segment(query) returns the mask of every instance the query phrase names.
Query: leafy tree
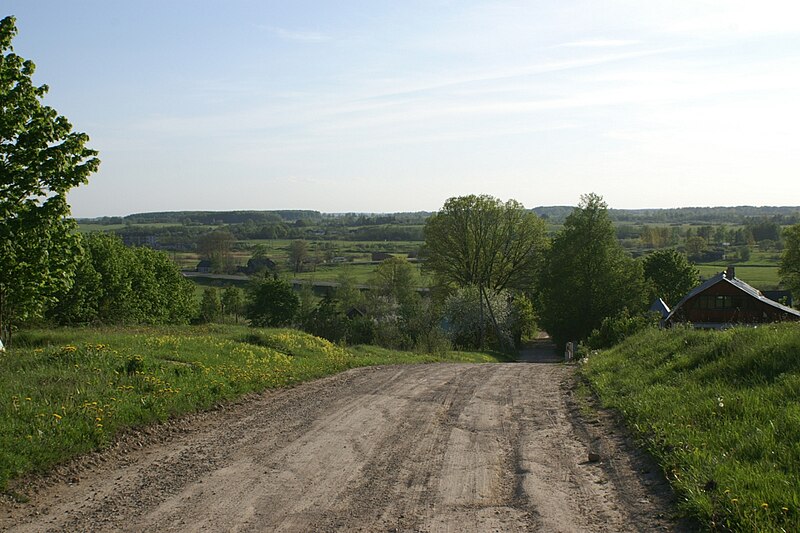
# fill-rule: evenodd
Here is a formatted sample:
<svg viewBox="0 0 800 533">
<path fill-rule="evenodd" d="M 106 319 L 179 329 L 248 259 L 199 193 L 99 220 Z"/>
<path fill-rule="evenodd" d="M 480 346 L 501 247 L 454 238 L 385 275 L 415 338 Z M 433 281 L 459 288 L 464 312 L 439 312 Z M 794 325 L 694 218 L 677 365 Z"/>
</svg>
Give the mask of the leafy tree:
<svg viewBox="0 0 800 533">
<path fill-rule="evenodd" d="M 333 299 L 338 302 L 339 310 L 346 313 L 352 309 L 362 307 L 364 303 L 364 297 L 361 291 L 357 286 L 355 278 L 349 270 L 343 270 L 337 277 L 337 285 L 333 290 Z"/>
<path fill-rule="evenodd" d="M 183 276 L 177 266 L 166 253 L 145 247 L 128 248 L 132 255 L 130 274 L 132 299 L 135 312 L 131 317 L 133 322 L 152 324 L 177 324 L 186 323 L 197 315 L 197 309 L 194 292 L 194 284 Z"/>
<path fill-rule="evenodd" d="M 534 281 L 546 244 L 546 230 L 544 221 L 526 210 L 523 205 L 512 199 L 505 203 L 488 195 L 470 196 L 450 198 L 440 211 L 429 218 L 424 228 L 425 242 L 424 250 L 426 258 L 425 268 L 446 282 L 463 287 L 472 285 L 497 292 L 507 288 L 528 289 Z"/>
<path fill-rule="evenodd" d="M 289 258 L 289 262 L 291 265 L 294 272 L 298 273 L 302 271 L 303 265 L 310 258 L 307 241 L 303 240 L 295 240 L 290 243 L 288 252 Z"/>
<path fill-rule="evenodd" d="M 779 272 L 781 278 L 781 282 L 789 289 L 796 298 L 800 299 L 800 223 L 789 227 L 784 230 L 784 250 L 781 258 Z"/>
<path fill-rule="evenodd" d="M 109 324 L 142 323 L 161 324 L 186 323 L 197 314 L 193 283 L 182 276 L 178 268 L 165 253 L 145 248 L 127 248 L 117 236 L 95 233 L 83 239 L 85 251 L 76 266 L 74 282 L 71 287 L 55 294 L 57 302 L 48 309 L 47 318 L 61 324 L 74 324 L 98 322 Z"/>
<path fill-rule="evenodd" d="M 585 340 L 594 329 L 599 327 L 605 317 L 614 316 L 626 307 L 635 313 L 643 309 L 646 301 L 646 294 L 641 263 L 632 259 L 621 247 L 616 239 L 613 225 L 608 215 L 607 205 L 599 195 L 589 194 L 581 197 L 581 202 L 566 219 L 563 229 L 556 235 L 546 262 L 540 285 L 540 320 L 545 330 L 549 332 L 558 345 L 562 345 L 571 340 Z"/>
<path fill-rule="evenodd" d="M 234 270 L 234 265 L 232 251 L 232 247 L 235 241 L 235 238 L 228 228 L 223 228 L 209 232 L 198 239 L 197 248 L 199 255 L 205 259 L 211 261 L 212 267 L 212 271 L 216 273 L 231 272 Z"/>
<path fill-rule="evenodd" d="M 660 297 L 670 306 L 674 306 L 693 288 L 700 282 L 698 269 L 689 262 L 685 255 L 673 249 L 657 250 L 648 255 L 642 260 L 645 278 L 650 285 L 650 301 Z"/>
<path fill-rule="evenodd" d="M 707 243 L 706 239 L 701 236 L 693 236 L 687 238 L 685 246 L 687 254 L 691 257 L 697 257 L 701 255 L 707 248 Z"/>
<path fill-rule="evenodd" d="M 514 334 L 513 313 L 508 292 L 504 291 L 487 293 L 488 299 L 488 305 L 492 310 L 491 316 L 495 317 L 498 328 L 488 328 L 490 320 L 489 314 L 480 312 L 480 303 L 485 299 L 476 286 L 468 286 L 457 290 L 445 300 L 443 312 L 444 318 L 444 330 L 454 345 L 459 348 L 470 349 L 479 348 L 485 345 L 484 332 L 488 330 L 504 336 L 506 339 L 489 339 L 500 345 L 509 345 Z"/>
<path fill-rule="evenodd" d="M 200 305 L 200 321 L 204 323 L 208 323 L 212 322 L 220 317 L 222 313 L 222 307 L 217 289 L 213 287 L 205 287 Z"/>
<path fill-rule="evenodd" d="M 261 327 L 277 327 L 289 325 L 295 317 L 300 304 L 299 299 L 288 282 L 267 277 L 262 277 L 253 281 L 248 290 L 249 301 L 246 312 L 247 317 L 250 321 L 252 326 Z"/>
<path fill-rule="evenodd" d="M 15 54 L 11 42 L 17 32 L 14 16 L 0 19 L 0 171 L 0 337 L 10 346 L 12 323 L 42 314 L 55 292 L 65 290 L 72 283 L 75 258 L 80 254 L 80 237 L 74 232 L 75 223 L 69 219 L 70 211 L 66 196 L 71 188 L 87 182 L 88 176 L 98 169 L 97 152 L 86 147 L 88 135 L 72 131 L 72 125 L 52 108 L 40 103 L 49 88 L 45 85 L 36 87 L 32 82 L 35 65 Z"/>
<path fill-rule="evenodd" d="M 232 285 L 225 288 L 221 300 L 223 313 L 229 315 L 233 315 L 236 323 L 238 323 L 239 317 L 244 310 L 244 298 L 242 290 L 235 286 Z"/>
<path fill-rule="evenodd" d="M 397 257 L 390 257 L 380 263 L 376 269 L 374 277 L 372 281 L 372 290 L 376 294 L 392 298 L 401 306 L 406 306 L 411 305 L 417 296 L 414 285 L 414 267 L 405 259 Z"/>
<path fill-rule="evenodd" d="M 523 205 L 513 199 L 505 202 L 487 195 L 471 195 L 448 199 L 441 210 L 429 218 L 424 228 L 425 242 L 423 252 L 427 259 L 423 267 L 433 273 L 441 282 L 457 287 L 477 287 L 480 297 L 478 304 L 481 315 L 491 292 L 496 294 L 505 289 L 530 289 L 535 281 L 547 243 L 545 222 L 536 215 L 526 210 Z M 486 306 L 496 329 L 500 326 L 493 316 L 491 305 Z M 498 339 L 504 338 L 497 330 Z"/>
</svg>

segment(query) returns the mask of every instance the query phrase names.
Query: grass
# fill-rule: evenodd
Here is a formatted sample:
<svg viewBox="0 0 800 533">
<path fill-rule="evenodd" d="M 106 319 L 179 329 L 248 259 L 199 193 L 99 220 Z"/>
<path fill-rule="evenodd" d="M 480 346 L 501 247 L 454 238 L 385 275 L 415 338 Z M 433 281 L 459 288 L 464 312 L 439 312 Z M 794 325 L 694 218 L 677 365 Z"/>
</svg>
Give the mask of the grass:
<svg viewBox="0 0 800 533">
<path fill-rule="evenodd" d="M 14 348 L 0 355 L 0 489 L 7 486 L 9 480 L 35 472 L 41 472 L 74 456 L 107 446 L 123 429 L 142 426 L 210 407 L 252 392 L 288 386 L 355 367 L 379 364 L 418 363 L 445 361 L 490 362 L 504 360 L 500 355 L 454 352 L 436 355 L 399 352 L 372 347 L 358 347 L 348 350 L 307 334 L 287 329 L 255 329 L 242 326 L 210 325 L 206 326 L 38 330 L 20 332 L 15 338 Z"/>
<path fill-rule="evenodd" d="M 796 531 L 800 530 L 800 380 L 800 328 L 796 323 L 752 328 L 737 328 L 721 332 L 698 331 L 689 329 L 651 330 L 629 338 L 610 350 L 591 355 L 581 369 L 606 406 L 619 410 L 661 465 L 673 486 L 683 499 L 683 510 L 717 531 Z"/>
<path fill-rule="evenodd" d="M 741 265 L 736 264 L 735 269 L 736 277 L 744 281 L 755 288 L 762 290 L 772 290 L 777 288 L 780 283 L 780 278 L 778 272 L 778 265 Z M 720 263 L 712 264 L 700 264 L 696 265 L 702 278 L 706 279 L 712 277 L 727 268 Z"/>
</svg>

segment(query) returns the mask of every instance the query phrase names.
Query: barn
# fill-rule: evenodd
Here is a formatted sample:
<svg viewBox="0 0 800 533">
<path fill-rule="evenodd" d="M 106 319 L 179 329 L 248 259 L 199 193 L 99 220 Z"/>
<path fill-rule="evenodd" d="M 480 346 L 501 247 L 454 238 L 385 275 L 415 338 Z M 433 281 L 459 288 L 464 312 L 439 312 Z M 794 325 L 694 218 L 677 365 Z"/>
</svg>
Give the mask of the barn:
<svg viewBox="0 0 800 533">
<path fill-rule="evenodd" d="M 664 321 L 666 326 L 676 323 L 691 323 L 694 327 L 720 329 L 740 324 L 753 324 L 800 320 L 800 312 L 770 299 L 766 297 L 759 291 L 736 277 L 734 267 L 729 267 L 726 271 L 720 272 L 691 291 L 677 304 Z"/>
</svg>

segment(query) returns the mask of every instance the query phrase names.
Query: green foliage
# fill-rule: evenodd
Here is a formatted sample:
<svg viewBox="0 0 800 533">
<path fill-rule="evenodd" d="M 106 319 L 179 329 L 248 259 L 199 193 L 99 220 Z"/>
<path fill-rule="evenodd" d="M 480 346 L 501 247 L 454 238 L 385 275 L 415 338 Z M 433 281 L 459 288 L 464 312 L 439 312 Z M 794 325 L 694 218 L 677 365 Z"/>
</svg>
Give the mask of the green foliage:
<svg viewBox="0 0 800 533">
<path fill-rule="evenodd" d="M 681 328 L 666 330 L 649 329 L 631 337 L 611 349 L 590 356 L 581 371 L 591 382 L 606 406 L 619 410 L 656 458 L 684 502 L 684 510 L 702 521 L 710 530 L 733 531 L 800 531 L 800 485 L 796 482 L 800 467 L 800 412 L 797 402 L 800 390 L 800 330 L 795 323 L 755 328 L 736 328 L 725 331 L 703 331 Z"/>
<path fill-rule="evenodd" d="M 13 323 L 41 315 L 55 291 L 63 291 L 71 285 L 73 273 L 73 260 L 80 253 L 79 236 L 74 233 L 75 223 L 68 219 L 70 211 L 66 198 L 69 189 L 84 183 L 99 166 L 96 151 L 85 148 L 89 136 L 74 131 L 68 120 L 41 102 L 48 89 L 46 85 L 36 87 L 32 82 L 35 65 L 14 54 L 11 42 L 17 32 L 14 16 L 0 19 L 0 107 L 2 114 L 0 121 L 0 177 L 0 337 L 9 345 Z"/>
<path fill-rule="evenodd" d="M 347 316 L 340 306 L 340 302 L 329 296 L 325 296 L 311 312 L 303 324 L 303 329 L 312 334 L 326 339 L 332 342 L 338 343 L 347 341 L 350 322 Z"/>
<path fill-rule="evenodd" d="M 647 328 L 654 327 L 658 325 L 661 316 L 656 313 L 639 314 L 631 315 L 626 307 L 621 312 L 614 316 L 604 318 L 599 328 L 594 330 L 587 340 L 588 346 L 593 349 L 599 349 L 612 347 L 622 341 L 626 338 Z"/>
<path fill-rule="evenodd" d="M 580 204 L 566 220 L 563 228 L 555 237 L 543 271 L 539 295 L 540 307 L 539 312 L 541 324 L 560 346 L 569 341 L 586 339 L 594 329 L 599 328 L 604 318 L 615 315 L 626 308 L 635 313 L 643 310 L 646 302 L 646 293 L 641 263 L 629 257 L 616 240 L 613 226 L 608 216 L 606 203 L 598 195 L 590 194 L 582 197 Z"/>
<path fill-rule="evenodd" d="M 459 287 L 476 286 L 496 292 L 508 288 L 529 289 L 534 283 L 546 244 L 546 229 L 543 220 L 525 209 L 523 205 L 513 199 L 505 202 L 487 195 L 472 195 L 447 199 L 441 210 L 429 218 L 424 228 L 425 240 L 424 252 L 427 259 L 423 268 L 433 273 L 442 281 Z"/>
<path fill-rule="evenodd" d="M 675 306 L 690 290 L 699 284 L 699 272 L 696 267 L 689 263 L 685 255 L 673 249 L 657 250 L 646 256 L 643 261 L 644 276 L 650 286 L 649 300 L 652 301 L 660 297 L 671 307 Z"/>
<path fill-rule="evenodd" d="M 210 231 L 198 239 L 197 248 L 198 253 L 202 258 L 211 261 L 212 272 L 217 273 L 229 273 L 235 270 L 232 253 L 232 247 L 235 241 L 234 237 L 227 228 Z"/>
<path fill-rule="evenodd" d="M 253 280 L 248 289 L 248 302 L 246 314 L 252 326 L 261 327 L 277 327 L 291 324 L 296 315 L 300 305 L 299 299 L 288 282 L 268 277 Z"/>
<path fill-rule="evenodd" d="M 304 240 L 295 240 L 290 243 L 288 253 L 290 266 L 291 264 L 294 273 L 298 273 L 303 270 L 303 266 L 309 259 L 308 243 Z"/>
<path fill-rule="evenodd" d="M 537 316 L 531 300 L 523 293 L 515 293 L 512 297 L 512 319 L 513 323 L 512 330 L 515 346 L 521 346 L 522 341 L 532 339 L 538 332 Z"/>
<path fill-rule="evenodd" d="M 480 347 L 482 342 L 487 342 L 492 346 L 507 346 L 511 343 L 517 326 L 509 292 L 505 291 L 497 293 L 486 293 L 488 304 L 481 306 L 480 302 L 482 295 L 477 287 L 466 287 L 456 291 L 445 300 L 443 309 L 444 331 L 455 346 L 462 349 L 472 349 Z M 493 327 L 492 315 L 497 323 L 498 327 Z M 499 333 L 503 338 L 495 338 Z M 483 340 L 487 332 L 489 337 Z"/>
<path fill-rule="evenodd" d="M 239 317 L 244 311 L 244 298 L 243 291 L 237 287 L 232 285 L 225 288 L 221 300 L 223 314 L 234 316 L 237 323 Z"/>
<path fill-rule="evenodd" d="M 122 329 L 84 329 L 28 330 L 20 333 L 15 348 L 0 357 L 0 489 L 5 487 L 9 479 L 45 470 L 76 455 L 107 446 L 124 428 L 135 427 L 208 408 L 251 392 L 290 385 L 355 367 L 368 365 L 435 362 L 496 362 L 502 358 L 490 354 L 447 352 L 425 355 L 392 351 L 366 346 L 347 351 L 321 339 L 293 330 L 265 330 L 216 324 L 203 326 L 137 328 L 130 331 Z"/>
<path fill-rule="evenodd" d="M 790 290 L 796 299 L 800 300 L 800 224 L 796 224 L 784 230 L 784 250 L 781 259 L 779 273 L 781 278 L 781 282 Z"/>
<path fill-rule="evenodd" d="M 207 323 L 215 321 L 222 315 L 222 306 L 217 289 L 213 287 L 207 287 L 203 290 L 203 294 L 200 306 L 200 322 Z"/>
<path fill-rule="evenodd" d="M 396 257 L 392 257 L 382 261 L 377 268 L 371 284 L 371 294 L 375 294 L 386 297 L 392 298 L 401 306 L 413 305 L 414 300 L 419 296 L 416 293 L 414 283 L 415 279 L 413 266 L 405 259 Z"/>
<path fill-rule="evenodd" d="M 47 310 L 47 318 L 63 325 L 99 322 L 109 324 L 185 324 L 197 314 L 194 296 L 194 284 L 182 276 L 177 267 L 164 252 L 155 251 L 148 248 L 128 248 L 116 236 L 96 233 L 84 238 L 85 251 L 75 268 L 75 281 L 69 289 L 56 294 L 56 303 Z"/>
</svg>

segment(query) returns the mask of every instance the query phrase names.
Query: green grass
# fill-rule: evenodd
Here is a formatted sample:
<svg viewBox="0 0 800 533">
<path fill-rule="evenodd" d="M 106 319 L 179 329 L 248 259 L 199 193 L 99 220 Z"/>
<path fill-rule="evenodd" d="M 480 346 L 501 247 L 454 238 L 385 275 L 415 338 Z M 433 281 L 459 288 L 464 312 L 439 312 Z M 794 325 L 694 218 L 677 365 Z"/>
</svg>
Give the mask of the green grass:
<svg viewBox="0 0 800 533">
<path fill-rule="evenodd" d="M 778 266 L 765 264 L 761 265 L 743 265 L 735 264 L 735 269 L 736 277 L 756 288 L 762 290 L 769 290 L 776 289 L 780 283 L 780 278 L 778 272 Z M 702 278 L 709 278 L 728 268 L 720 263 L 712 264 L 700 264 L 696 265 Z"/>
<path fill-rule="evenodd" d="M 752 328 L 737 328 L 722 332 L 697 331 L 683 328 L 647 331 L 630 338 L 612 349 L 590 356 L 581 370 L 607 407 L 618 409 L 663 467 L 665 473 L 683 500 L 683 509 L 713 529 L 728 531 L 800 531 L 800 328 L 796 323 Z"/>
<path fill-rule="evenodd" d="M 0 355 L 0 490 L 11 479 L 47 469 L 74 456 L 106 446 L 123 430 L 165 420 L 190 412 L 205 409 L 255 391 L 288 386 L 355 367 L 379 364 L 416 363 L 443 361 L 491 362 L 504 360 L 501 355 L 454 352 L 436 355 L 392 351 L 373 347 L 358 347 L 348 350 L 304 333 L 283 329 L 255 329 L 242 326 L 209 325 L 205 326 L 38 330 L 20 332 L 15 338 L 14 348 Z"/>
</svg>

